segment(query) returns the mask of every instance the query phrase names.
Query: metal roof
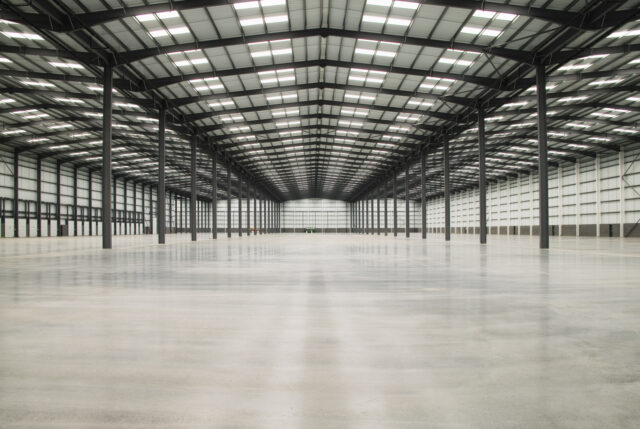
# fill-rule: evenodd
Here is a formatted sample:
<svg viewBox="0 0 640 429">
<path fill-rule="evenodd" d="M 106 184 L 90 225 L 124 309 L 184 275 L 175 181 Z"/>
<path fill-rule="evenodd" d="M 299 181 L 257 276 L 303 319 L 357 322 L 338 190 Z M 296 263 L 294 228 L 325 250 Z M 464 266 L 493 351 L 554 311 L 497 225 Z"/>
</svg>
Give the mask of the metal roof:
<svg viewBox="0 0 640 429">
<path fill-rule="evenodd" d="M 376 191 L 394 175 L 402 177 L 408 164 L 412 198 L 419 196 L 419 152 L 426 151 L 429 196 L 442 193 L 442 140 L 450 141 L 452 190 L 477 185 L 477 110 L 483 108 L 487 118 L 487 174 L 490 179 L 536 170 L 537 142 L 535 83 L 535 64 L 545 64 L 548 75 L 549 162 L 558 164 L 640 143 L 640 1 L 530 1 L 494 2 L 463 0 L 394 1 L 390 0 L 324 1 L 292 0 L 225 1 L 215 0 L 150 1 L 128 0 L 4 0 L 0 6 L 0 143 L 41 156 L 98 170 L 101 164 L 102 109 L 101 78 L 103 64 L 114 65 L 114 174 L 143 182 L 156 183 L 158 108 L 167 108 L 167 188 L 187 194 L 189 187 L 189 140 L 198 136 L 198 190 L 204 196 L 211 194 L 211 152 L 218 151 L 220 164 L 231 167 L 235 188 L 241 175 L 276 200 L 317 197 L 352 200 Z"/>
</svg>

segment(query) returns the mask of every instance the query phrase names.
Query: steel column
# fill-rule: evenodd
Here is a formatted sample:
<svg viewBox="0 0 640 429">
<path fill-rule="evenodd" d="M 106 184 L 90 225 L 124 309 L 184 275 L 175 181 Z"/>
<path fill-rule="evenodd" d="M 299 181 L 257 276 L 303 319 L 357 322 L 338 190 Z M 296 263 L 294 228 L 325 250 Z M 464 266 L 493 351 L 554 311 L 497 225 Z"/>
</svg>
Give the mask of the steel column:
<svg viewBox="0 0 640 429">
<path fill-rule="evenodd" d="M 398 228 L 397 209 L 397 179 L 395 173 L 394 173 L 392 185 L 393 199 L 393 213 L 394 211 L 393 219 L 393 231 L 394 237 L 397 237 Z"/>
<path fill-rule="evenodd" d="M 212 211 L 212 238 L 217 240 L 217 206 L 218 202 L 217 197 L 217 153 L 214 148 L 212 156 Z"/>
<path fill-rule="evenodd" d="M 242 176 L 239 176 L 239 184 L 238 205 L 238 231 L 239 237 L 242 237 L 242 208 L 243 186 L 243 180 Z"/>
<path fill-rule="evenodd" d="M 56 216 L 57 230 L 56 235 L 59 236 L 61 235 L 61 163 L 59 160 L 56 164 Z"/>
<path fill-rule="evenodd" d="M 254 225 L 254 235 L 257 235 L 258 231 L 258 220 L 257 216 L 258 212 L 257 207 L 258 200 L 257 199 L 257 190 L 255 186 L 253 188 L 253 199 L 254 215 L 253 219 Z"/>
<path fill-rule="evenodd" d="M 78 203 L 77 205 L 78 197 L 78 168 L 74 166 L 73 175 L 73 216 L 74 232 L 74 236 L 78 236 L 77 220 L 78 220 L 77 214 L 78 208 Z"/>
<path fill-rule="evenodd" d="M 444 186 L 444 192 L 445 214 L 445 240 L 448 241 L 450 240 L 450 229 L 451 231 L 450 222 L 450 187 L 449 154 L 449 142 L 447 138 L 445 138 L 443 144 L 443 152 Z"/>
<path fill-rule="evenodd" d="M 190 219 L 191 241 L 196 241 L 197 239 L 197 176 L 197 138 L 192 135 L 191 142 L 191 182 L 190 215 Z"/>
<path fill-rule="evenodd" d="M 247 188 L 246 192 L 247 198 L 246 204 L 247 202 L 247 210 L 246 208 L 247 214 L 247 220 L 246 218 L 247 223 L 246 228 L 247 236 L 251 237 L 251 227 L 250 223 L 251 217 L 250 215 L 251 211 L 251 206 L 250 197 L 251 195 L 249 183 L 247 181 Z"/>
<path fill-rule="evenodd" d="M 227 237 L 231 239 L 231 172 L 229 167 L 227 167 Z"/>
<path fill-rule="evenodd" d="M 421 176 L 420 186 L 421 200 L 421 227 L 422 239 L 426 239 L 427 233 L 427 221 L 426 198 L 426 149 L 424 146 L 421 151 L 421 168 L 420 172 Z"/>
<path fill-rule="evenodd" d="M 410 236 L 410 211 L 409 188 L 409 164 L 407 164 L 405 168 L 405 207 L 405 234 L 408 239 Z"/>
<path fill-rule="evenodd" d="M 124 211 L 123 209 L 124 217 L 123 215 L 124 225 L 124 235 L 127 235 L 128 231 L 128 221 L 127 200 L 127 190 L 128 186 L 127 181 L 126 179 L 123 179 L 123 205 Z"/>
<path fill-rule="evenodd" d="M 157 201 L 157 222 L 158 244 L 165 244 L 166 224 L 165 182 L 165 166 L 166 162 L 165 141 L 166 117 L 166 111 L 164 107 L 161 107 L 159 111 L 159 132 L 158 136 L 159 144 L 158 180 Z"/>
<path fill-rule="evenodd" d="M 380 214 L 380 202 L 381 190 L 379 187 L 377 197 L 377 235 L 380 235 L 381 233 Z"/>
<path fill-rule="evenodd" d="M 112 248 L 112 233 L 111 228 L 112 218 L 111 195 L 112 167 L 112 105 L 113 73 L 111 65 L 105 65 L 103 72 L 103 136 L 102 191 L 102 221 L 103 249 L 108 249 Z"/>
<path fill-rule="evenodd" d="M 39 155 L 37 158 L 37 163 L 36 167 L 37 171 L 37 179 L 36 187 L 37 185 L 36 205 L 37 231 L 37 236 L 40 237 L 42 236 L 42 211 L 41 207 L 42 203 L 42 163 L 41 158 Z M 89 169 L 89 179 L 91 179 L 91 172 Z M 89 199 L 89 205 L 91 208 L 91 202 Z M 91 196 L 91 191 L 89 191 L 89 196 Z"/>
<path fill-rule="evenodd" d="M 388 180 L 386 181 L 385 181 L 383 194 L 384 198 L 384 235 L 387 236 L 388 234 L 388 200 L 386 190 L 386 188 L 388 184 Z"/>
<path fill-rule="evenodd" d="M 549 248 L 549 222 L 548 199 L 548 165 L 547 142 L 547 120 L 546 97 L 546 82 L 544 65 L 538 64 L 536 68 L 538 124 L 539 167 L 539 242 L 540 248 L 545 249 Z"/>
<path fill-rule="evenodd" d="M 18 221 L 19 213 L 18 207 L 19 197 L 19 153 L 18 149 L 14 149 L 14 157 L 13 192 L 13 208 L 14 230 L 14 237 L 19 237 L 19 219 Z"/>
<path fill-rule="evenodd" d="M 485 124 L 484 109 L 480 106 L 478 109 L 478 133 L 479 155 L 479 207 L 480 221 L 479 219 L 480 229 L 479 233 L 481 244 L 486 244 L 487 236 L 486 198 L 486 155 L 485 146 L 486 142 L 485 135 Z"/>
</svg>

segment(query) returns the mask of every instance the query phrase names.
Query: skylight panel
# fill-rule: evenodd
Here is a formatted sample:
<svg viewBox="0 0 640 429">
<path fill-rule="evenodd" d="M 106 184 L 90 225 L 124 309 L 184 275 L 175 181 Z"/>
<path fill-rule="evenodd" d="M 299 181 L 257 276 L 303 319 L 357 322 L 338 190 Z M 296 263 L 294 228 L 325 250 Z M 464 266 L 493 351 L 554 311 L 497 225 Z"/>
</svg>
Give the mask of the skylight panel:
<svg viewBox="0 0 640 429">
<path fill-rule="evenodd" d="M 141 107 L 136 104 L 132 103 L 119 102 L 115 102 L 114 105 L 115 106 L 120 107 L 127 110 L 132 109 L 141 109 Z"/>
<path fill-rule="evenodd" d="M 589 124 L 580 122 L 570 122 L 565 125 L 568 127 L 583 129 L 591 128 L 592 124 Z"/>
<path fill-rule="evenodd" d="M 49 138 L 35 138 L 27 140 L 27 142 L 32 143 L 39 143 L 47 141 L 51 141 L 50 140 Z"/>
<path fill-rule="evenodd" d="M 278 6 L 286 6 L 286 0 L 259 0 L 261 1 L 256 1 L 238 2 L 233 4 L 234 8 L 238 10 L 256 9 L 260 7 L 264 8 Z"/>
<path fill-rule="evenodd" d="M 295 93 L 283 93 L 273 94 L 266 96 L 266 98 L 267 102 L 272 103 L 276 102 L 278 103 L 282 103 L 296 101 L 298 97 L 297 93 L 293 92 Z"/>
<path fill-rule="evenodd" d="M 287 127 L 298 126 L 300 125 L 300 121 L 298 120 L 292 120 L 288 121 L 284 120 L 286 121 L 280 121 L 275 123 L 276 127 Z"/>
<path fill-rule="evenodd" d="M 84 102 L 86 101 L 77 98 L 57 97 L 55 97 L 54 100 L 63 103 L 82 104 L 86 103 Z"/>
<path fill-rule="evenodd" d="M 635 102 L 640 102 L 640 97 L 632 96 L 625 99 L 628 101 Z M 1 104 L 1 100 L 0 102 Z"/>
<path fill-rule="evenodd" d="M 452 83 L 456 81 L 453 79 L 442 78 L 430 77 L 426 77 L 422 84 L 420 85 L 420 89 L 427 90 L 444 91 L 448 90 Z"/>
<path fill-rule="evenodd" d="M 189 80 L 195 90 L 199 92 L 205 92 L 225 89 L 218 77 L 208 77 L 210 78 L 199 79 L 195 79 Z"/>
<path fill-rule="evenodd" d="M 359 132 L 355 131 L 343 130 L 336 130 L 336 135 L 357 136 L 356 137 L 359 135 Z"/>
<path fill-rule="evenodd" d="M 162 21 L 181 17 L 178 11 L 165 11 L 163 12 L 137 15 L 136 18 L 140 23 L 147 22 L 154 22 L 157 20 L 162 20 Z"/>
<path fill-rule="evenodd" d="M 291 39 L 283 39 L 279 40 L 266 42 L 256 42 L 248 44 L 251 56 L 254 58 L 273 57 L 292 54 Z"/>
<path fill-rule="evenodd" d="M 83 69 L 84 67 L 83 65 L 75 63 L 65 62 L 60 62 L 50 61 L 49 64 L 54 67 L 59 68 L 79 69 Z"/>
<path fill-rule="evenodd" d="M 244 121 L 245 119 L 243 115 L 239 114 L 230 114 L 228 115 L 221 115 L 217 118 L 223 122 L 231 122 Z"/>
<path fill-rule="evenodd" d="M 423 98 L 419 98 L 413 97 L 407 101 L 407 106 L 409 106 L 413 108 L 423 108 L 432 107 L 434 103 L 430 100 L 427 100 Z"/>
<path fill-rule="evenodd" d="M 235 127 L 231 127 L 227 129 L 227 131 L 233 133 L 250 131 L 250 127 L 248 126 L 239 126 Z"/>
<path fill-rule="evenodd" d="M 473 61 L 469 60 L 460 59 L 456 59 L 450 58 L 442 57 L 437 61 L 440 63 L 450 65 L 466 67 L 471 67 L 469 66 L 473 65 Z"/>
<path fill-rule="evenodd" d="M 0 35 L 1 34 L 9 38 L 17 39 L 34 40 L 44 40 L 43 37 L 37 34 L 33 33 L 18 32 L 10 31 L 0 31 Z"/>
<path fill-rule="evenodd" d="M 0 100 L 0 104 L 5 104 L 14 103 L 15 101 L 15 99 L 9 98 L 1 98 Z"/>
<path fill-rule="evenodd" d="M 153 30 L 149 31 L 149 35 L 154 38 L 159 38 L 166 37 L 170 35 L 178 35 L 191 33 L 190 32 L 187 26 L 179 26 L 177 27 L 171 27 L 167 29 L 161 29 Z"/>
<path fill-rule="evenodd" d="M 54 124 L 56 125 L 51 125 L 47 128 L 54 130 L 68 128 L 73 128 L 73 125 L 71 124 Z"/>
<path fill-rule="evenodd" d="M 199 49 L 195 49 L 193 50 L 184 51 L 178 52 L 174 52 L 167 54 L 176 67 L 181 68 L 190 66 L 195 67 L 196 65 L 209 64 L 209 60 L 205 57 L 203 52 Z"/>
<path fill-rule="evenodd" d="M 272 15 L 263 17 L 259 17 L 240 19 L 240 26 L 245 27 L 259 25 L 281 23 L 288 22 L 289 20 L 287 14 L 281 14 L 277 15 Z"/>
<path fill-rule="evenodd" d="M 236 106 L 234 101 L 230 99 L 223 99 L 209 103 L 209 106 L 217 109 L 232 108 Z"/>
<path fill-rule="evenodd" d="M 24 80 L 26 81 L 19 81 L 24 85 L 30 86 L 49 87 L 55 87 L 55 85 L 51 83 L 48 82 L 38 81 Z"/>
<path fill-rule="evenodd" d="M 5 130 L 0 132 L 0 134 L 5 135 L 14 135 L 26 133 L 26 130 L 18 129 L 13 129 L 11 130 Z"/>
<path fill-rule="evenodd" d="M 594 86 L 607 85 L 619 83 L 623 81 L 625 79 L 621 78 L 614 78 L 612 79 L 605 79 L 594 81 L 587 84 L 590 86 Z"/>
<path fill-rule="evenodd" d="M 349 74 L 348 79 L 350 83 L 353 82 L 367 84 L 380 85 L 383 83 L 387 73 L 386 71 L 378 71 L 372 70 L 351 68 Z"/>
<path fill-rule="evenodd" d="M 397 132 L 408 133 L 410 130 L 410 128 L 408 127 L 393 125 L 389 125 L 388 130 L 391 131 Z"/>
<path fill-rule="evenodd" d="M 396 116 L 396 121 L 401 121 L 416 122 L 421 120 L 422 119 L 422 115 L 418 114 L 400 113 Z"/>
<path fill-rule="evenodd" d="M 0 63 L 13 63 L 13 61 L 8 58 L 2 57 L 0 57 Z"/>
<path fill-rule="evenodd" d="M 480 36 L 491 37 L 498 38 L 502 33 L 502 31 L 498 29 L 486 28 L 479 27 L 473 26 L 464 26 L 460 31 L 464 34 L 478 35 Z"/>
<path fill-rule="evenodd" d="M 616 128 L 611 131 L 624 134 L 636 134 L 640 131 L 634 129 L 626 128 Z"/>
<path fill-rule="evenodd" d="M 400 43 L 390 42 L 386 42 L 364 39 L 358 39 L 356 43 L 355 54 L 370 57 L 374 56 L 391 58 L 395 57 L 400 46 Z"/>
<path fill-rule="evenodd" d="M 277 133 L 282 137 L 288 137 L 302 134 L 302 130 L 291 130 L 289 131 L 284 131 Z M 299 139 L 297 140 L 301 140 L 303 139 Z"/>
<path fill-rule="evenodd" d="M 296 107 L 291 107 L 291 108 L 272 110 L 271 113 L 273 117 L 290 116 L 298 116 L 300 113 L 298 108 Z"/>
<path fill-rule="evenodd" d="M 342 107 L 340 115 L 351 116 L 359 116 L 364 117 L 368 116 L 369 112 L 369 109 L 356 108 L 346 107 Z"/>
<path fill-rule="evenodd" d="M 510 22 L 515 20 L 519 17 L 516 14 L 502 13 L 486 10 L 479 9 L 474 12 L 473 17 L 484 19 L 494 19 L 498 21 L 505 21 Z"/>
<path fill-rule="evenodd" d="M 633 37 L 640 36 L 640 28 L 635 29 L 623 30 L 612 33 L 606 37 L 611 38 Z"/>
<path fill-rule="evenodd" d="M 525 106 L 530 102 L 526 101 L 522 101 L 518 102 L 513 102 L 504 104 L 502 107 L 509 108 L 519 107 L 523 107 Z"/>
<path fill-rule="evenodd" d="M 364 123 L 362 122 L 350 120 L 339 120 L 338 123 L 339 126 L 344 126 L 348 127 L 359 128 L 363 127 Z"/>
<path fill-rule="evenodd" d="M 368 102 L 370 103 L 376 100 L 376 96 L 375 94 L 371 94 L 355 92 L 348 92 L 344 94 L 344 99 L 349 101 L 362 102 Z"/>
<path fill-rule="evenodd" d="M 295 82 L 295 73 L 294 69 L 280 69 L 282 70 L 277 70 L 258 72 L 258 74 L 261 84 L 280 84 L 284 83 Z"/>
<path fill-rule="evenodd" d="M 362 18 L 362 22 L 368 23 L 393 25 L 394 26 L 407 27 L 411 24 L 412 20 L 411 19 L 390 17 L 378 15 L 368 14 L 364 14 Z"/>
</svg>

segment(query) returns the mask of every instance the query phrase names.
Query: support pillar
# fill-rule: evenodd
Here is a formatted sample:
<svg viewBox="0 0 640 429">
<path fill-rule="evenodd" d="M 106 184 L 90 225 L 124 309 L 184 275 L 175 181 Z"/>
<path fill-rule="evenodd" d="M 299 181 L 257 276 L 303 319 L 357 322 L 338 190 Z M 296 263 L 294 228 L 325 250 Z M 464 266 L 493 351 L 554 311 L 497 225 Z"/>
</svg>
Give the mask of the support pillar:
<svg viewBox="0 0 640 429">
<path fill-rule="evenodd" d="M 450 240 L 450 229 L 451 231 L 450 222 L 450 191 L 449 168 L 449 142 L 447 138 L 445 138 L 443 143 L 444 181 L 444 192 L 445 214 L 445 240 L 448 241 Z"/>
<path fill-rule="evenodd" d="M 421 231 L 422 239 L 426 239 L 427 231 L 427 222 L 426 199 L 426 149 L 424 146 L 421 151 L 421 168 L 420 172 L 421 176 L 420 186 L 421 202 Z"/>
<path fill-rule="evenodd" d="M 479 156 L 479 213 L 480 217 L 479 222 L 479 226 L 480 244 L 486 244 L 487 238 L 487 226 L 486 203 L 486 152 L 485 147 L 486 143 L 485 134 L 485 124 L 484 109 L 481 107 L 478 108 L 478 134 Z"/>
<path fill-rule="evenodd" d="M 231 172 L 228 166 L 227 168 L 227 237 L 231 239 Z"/>
<path fill-rule="evenodd" d="M 73 175 L 73 218 L 74 232 L 74 236 L 78 236 L 78 223 L 77 225 L 78 218 L 77 214 L 78 210 L 78 203 L 77 205 L 78 197 L 78 168 L 74 166 Z"/>
<path fill-rule="evenodd" d="M 250 218 L 251 209 L 250 194 L 251 196 L 249 183 L 247 183 L 247 188 L 246 192 L 247 198 L 247 209 L 246 228 L 246 232 L 248 237 L 252 236 L 251 235 L 251 223 L 250 225 L 251 216 Z"/>
<path fill-rule="evenodd" d="M 197 191 L 197 140 L 194 135 L 191 140 L 191 184 L 190 213 L 190 221 L 191 241 L 196 241 L 197 239 Z"/>
<path fill-rule="evenodd" d="M 42 160 L 38 155 L 36 168 L 37 170 L 37 185 L 36 206 L 37 236 L 40 237 L 42 236 L 42 175 Z M 91 211 L 91 189 L 89 189 L 89 201 L 90 213 Z M 91 184 L 91 170 L 89 170 L 89 181 Z M 91 231 L 91 225 L 90 228 Z"/>
<path fill-rule="evenodd" d="M 255 186 L 254 185 L 253 192 L 253 199 L 254 215 L 253 219 L 254 223 L 254 236 L 257 235 L 258 231 L 258 222 L 257 213 L 258 215 L 257 206 L 257 190 Z"/>
<path fill-rule="evenodd" d="M 541 249 L 545 249 L 549 248 L 549 221 L 548 198 L 548 165 L 547 142 L 547 120 L 546 97 L 546 82 L 544 65 L 538 64 L 536 68 L 538 124 L 539 167 L 539 245 Z"/>
<path fill-rule="evenodd" d="M 61 163 L 59 160 L 56 164 L 56 224 L 57 228 L 56 232 L 56 236 L 61 236 Z M 110 240 L 109 242 L 109 249 L 110 247 Z"/>
<path fill-rule="evenodd" d="M 404 182 L 405 188 L 405 235 L 408 239 L 410 236 L 410 210 L 409 187 L 409 164 L 407 164 L 405 168 L 405 178 Z"/>
<path fill-rule="evenodd" d="M 165 244 L 166 226 L 165 218 L 166 214 L 165 193 L 165 166 L 166 162 L 165 141 L 166 117 L 166 111 L 164 107 L 161 107 L 159 111 L 159 152 L 158 175 L 157 206 L 157 222 L 158 244 Z"/>
<path fill-rule="evenodd" d="M 243 186 L 243 179 L 241 175 L 239 178 L 239 183 L 238 204 L 238 233 L 239 237 L 242 237 L 242 208 Z"/>
<path fill-rule="evenodd" d="M 396 174 L 394 173 L 392 185 L 393 199 L 393 233 L 394 237 L 397 237 L 398 228 L 397 209 L 397 181 Z"/>
<path fill-rule="evenodd" d="M 384 185 L 385 192 L 383 193 L 384 199 L 384 235 L 387 236 L 388 234 L 388 200 L 387 196 L 386 187 L 388 183 L 388 181 L 386 181 Z"/>
<path fill-rule="evenodd" d="M 19 237 L 19 211 L 18 207 L 19 201 L 19 152 L 16 148 L 14 152 L 13 179 L 13 209 L 14 231 L 14 237 Z"/>
<path fill-rule="evenodd" d="M 103 153 L 102 176 L 102 221 L 103 249 L 112 249 L 112 232 L 111 228 L 112 218 L 111 195 L 112 169 L 112 104 L 113 74 L 111 65 L 105 65 L 103 72 Z M 58 228 L 60 228 L 60 223 L 58 220 Z"/>
<path fill-rule="evenodd" d="M 217 197 L 217 153 L 214 149 L 212 156 L 212 211 L 212 238 L 217 240 L 217 206 L 218 202 Z"/>
<path fill-rule="evenodd" d="M 380 235 L 381 231 L 380 216 L 380 203 L 381 189 L 379 189 L 377 197 L 377 235 Z"/>
</svg>

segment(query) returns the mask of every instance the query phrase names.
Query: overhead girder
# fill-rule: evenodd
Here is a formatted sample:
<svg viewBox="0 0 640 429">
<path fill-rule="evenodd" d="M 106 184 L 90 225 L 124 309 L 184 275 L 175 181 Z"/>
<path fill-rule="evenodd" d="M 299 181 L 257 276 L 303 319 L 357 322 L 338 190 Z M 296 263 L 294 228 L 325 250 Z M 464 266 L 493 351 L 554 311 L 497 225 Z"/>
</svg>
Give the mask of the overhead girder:
<svg viewBox="0 0 640 429">
<path fill-rule="evenodd" d="M 472 76 L 459 73 L 443 72 L 404 67 L 388 66 L 373 64 L 324 59 L 297 61 L 259 66 L 243 67 L 187 74 L 144 80 L 142 84 L 142 89 L 147 91 L 191 80 L 212 77 L 219 77 L 234 76 L 244 74 L 253 74 L 265 71 L 271 71 L 280 68 L 307 68 L 312 67 L 361 68 L 376 71 L 395 73 L 419 77 L 431 77 L 452 79 L 482 87 L 500 89 L 501 81 L 498 79 Z M 375 89 L 363 86 L 361 90 Z"/>
<path fill-rule="evenodd" d="M 210 118 L 226 114 L 239 113 L 245 113 L 259 111 L 276 110 L 297 107 L 318 105 L 319 106 L 349 107 L 356 108 L 368 108 L 371 110 L 378 110 L 387 112 L 406 113 L 413 113 L 448 121 L 457 121 L 457 115 L 406 108 L 393 107 L 389 106 L 383 107 L 377 105 L 329 100 L 308 100 L 308 101 L 284 103 L 275 105 L 262 105 L 243 108 L 229 109 L 223 111 L 213 112 L 207 112 L 185 115 L 185 119 L 189 121 L 196 121 Z"/>
<path fill-rule="evenodd" d="M 254 144 L 250 143 L 237 144 L 230 153 L 235 154 L 240 154 L 256 150 L 274 151 L 281 150 L 286 150 L 290 147 L 305 146 L 326 146 L 338 148 L 347 147 L 355 151 L 371 151 L 386 152 L 390 154 L 396 154 L 401 155 L 407 152 L 387 147 L 373 147 L 364 145 L 340 143 L 338 142 L 325 142 L 318 140 L 314 141 L 293 143 L 286 145 L 261 147 L 254 145 L 256 144 L 263 144 L 263 141 L 256 141 Z M 277 143 L 282 140 L 277 139 L 271 139 L 268 143 Z M 329 138 L 334 137 L 329 135 L 321 135 L 322 137 Z M 320 134 L 315 137 L 319 138 Z"/>
<path fill-rule="evenodd" d="M 377 125 L 388 125 L 397 124 L 397 122 L 393 121 L 363 117 L 319 113 L 317 114 L 294 115 L 277 118 L 262 119 L 247 121 L 232 122 L 216 125 L 203 126 L 199 129 L 204 133 L 220 130 L 224 131 L 224 128 L 228 128 L 238 124 L 247 125 L 272 125 L 276 128 L 252 131 L 248 132 L 250 134 L 277 132 L 289 129 L 301 129 L 318 127 L 339 128 L 350 128 L 347 126 L 337 126 L 322 122 L 323 119 L 330 120 L 350 120 Z M 391 131 L 381 130 L 373 130 L 362 128 L 356 128 L 363 132 L 374 134 L 382 134 L 394 136 L 414 138 L 423 138 L 423 135 L 410 133 L 399 133 Z M 290 121 L 292 120 L 310 120 L 309 125 L 293 127 L 277 127 L 275 124 L 279 121 Z M 434 131 L 435 127 L 429 127 L 425 125 L 407 123 L 407 125 L 417 129 L 425 131 Z M 224 138 L 232 138 L 237 135 L 232 134 L 226 134 Z M 310 123 L 316 121 L 310 121 L 317 118 L 317 123 Z M 218 134 L 214 136 L 220 137 Z"/>
<path fill-rule="evenodd" d="M 637 15 L 638 10 L 619 10 L 606 15 L 593 17 L 575 12 L 555 10 L 547 8 L 531 7 L 473 0 L 416 0 L 419 4 L 456 8 L 470 10 L 483 9 L 520 15 L 553 23 L 585 30 L 594 30 L 618 24 L 630 15 Z M 30 13 L 20 16 L 4 11 L 0 12 L 0 18 L 12 20 L 24 19 L 28 22 L 37 24 L 51 31 L 70 32 L 101 24 L 105 24 L 111 21 L 143 14 L 162 12 L 173 10 L 180 11 L 192 9 L 225 5 L 229 4 L 229 0 L 184 0 L 156 4 L 81 13 L 69 16 L 65 22 L 53 23 L 44 15 Z"/>
</svg>

